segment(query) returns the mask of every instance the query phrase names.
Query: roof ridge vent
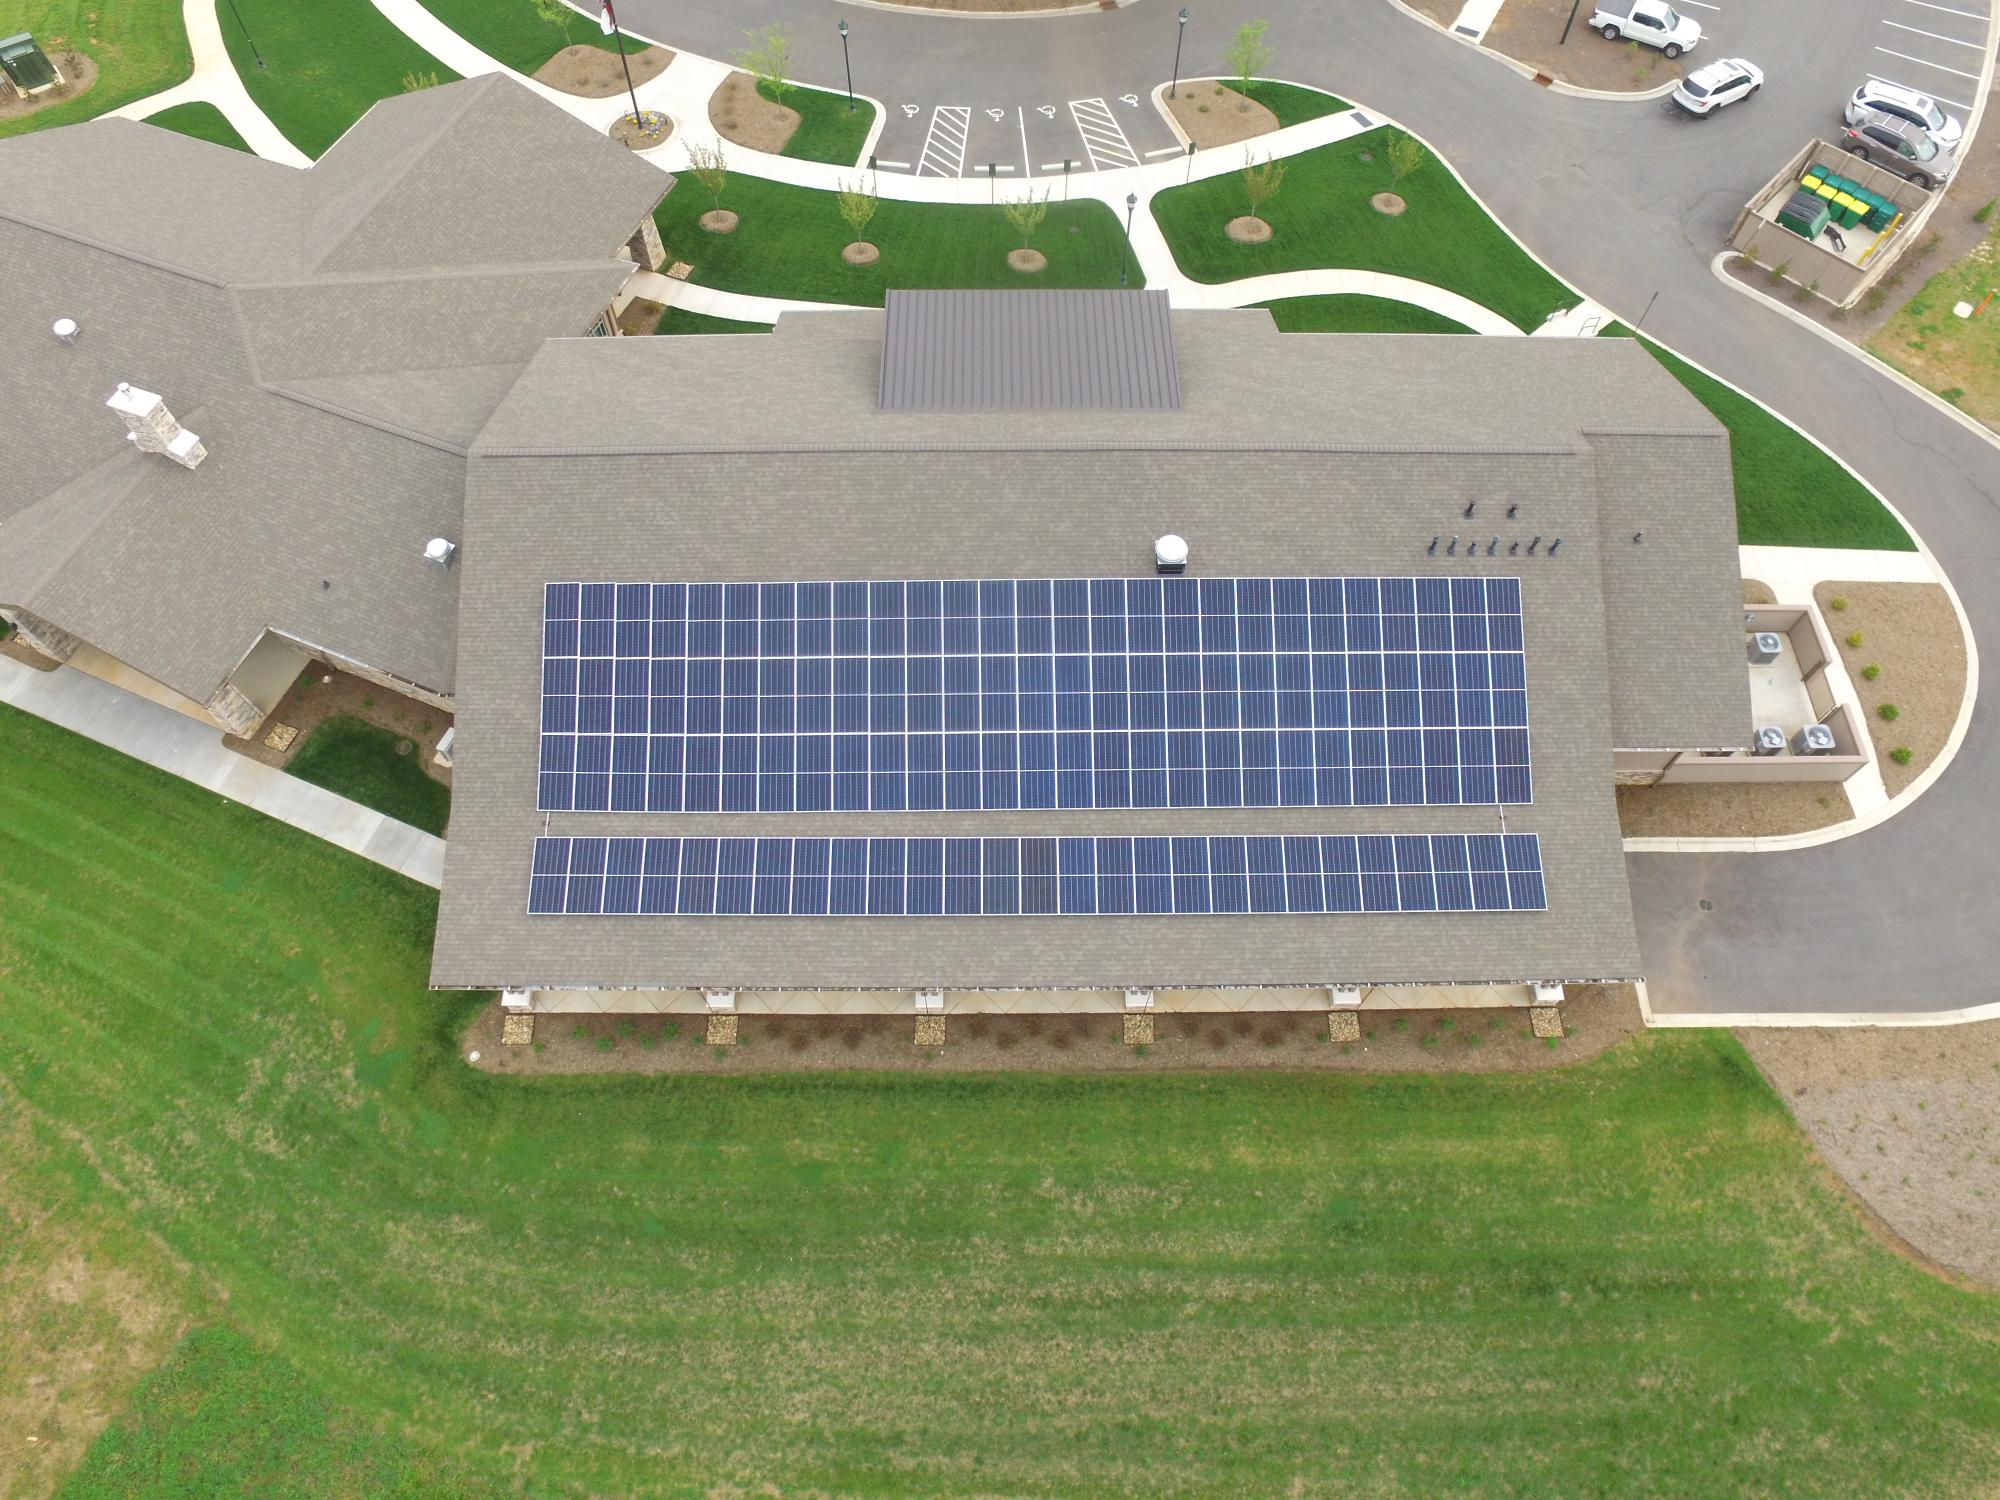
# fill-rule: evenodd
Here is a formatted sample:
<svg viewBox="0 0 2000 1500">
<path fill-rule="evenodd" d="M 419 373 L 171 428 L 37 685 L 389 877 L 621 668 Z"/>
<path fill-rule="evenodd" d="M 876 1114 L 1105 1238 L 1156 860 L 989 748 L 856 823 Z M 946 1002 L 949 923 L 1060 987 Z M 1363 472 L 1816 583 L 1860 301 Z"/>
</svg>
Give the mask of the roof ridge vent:
<svg viewBox="0 0 2000 1500">
<path fill-rule="evenodd" d="M 206 449 L 197 435 L 182 429 L 159 394 L 121 382 L 106 404 L 120 415 L 128 428 L 127 437 L 143 452 L 163 455 L 184 468 L 193 469 L 206 457 Z"/>
</svg>

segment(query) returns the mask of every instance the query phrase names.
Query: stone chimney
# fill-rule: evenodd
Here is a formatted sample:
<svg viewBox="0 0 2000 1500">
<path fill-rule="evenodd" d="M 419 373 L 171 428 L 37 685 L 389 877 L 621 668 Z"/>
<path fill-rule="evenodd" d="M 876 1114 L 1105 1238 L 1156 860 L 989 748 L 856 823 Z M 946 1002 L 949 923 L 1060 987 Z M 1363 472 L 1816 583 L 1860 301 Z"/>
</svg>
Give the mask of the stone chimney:
<svg viewBox="0 0 2000 1500">
<path fill-rule="evenodd" d="M 160 395 L 121 382 L 106 404 L 122 417 L 128 429 L 128 437 L 141 451 L 163 455 L 185 468 L 193 469 L 206 457 L 206 450 L 198 436 L 181 428 Z"/>
</svg>

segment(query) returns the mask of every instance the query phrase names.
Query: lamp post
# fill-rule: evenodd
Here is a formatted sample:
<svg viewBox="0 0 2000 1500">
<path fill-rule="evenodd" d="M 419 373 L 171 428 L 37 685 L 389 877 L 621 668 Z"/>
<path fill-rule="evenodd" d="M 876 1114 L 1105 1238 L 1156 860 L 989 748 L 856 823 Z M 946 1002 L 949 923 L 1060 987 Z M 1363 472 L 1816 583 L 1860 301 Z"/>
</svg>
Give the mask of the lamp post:
<svg viewBox="0 0 2000 1500">
<path fill-rule="evenodd" d="M 1175 57 L 1173 71 L 1173 77 L 1169 97 L 1177 97 L 1178 68 L 1181 58 L 1186 25 L 1189 17 L 1188 8 L 1182 7 L 1178 14 L 1178 25 Z"/>
<path fill-rule="evenodd" d="M 1124 288 L 1128 283 L 1128 268 L 1131 251 L 1130 241 L 1132 224 L 1137 202 L 1136 192 L 1129 193 L 1126 200 L 1127 212 L 1127 248 L 1121 259 L 1120 285 Z"/>
<path fill-rule="evenodd" d="M 849 113 L 856 109 L 852 85 L 851 63 L 848 47 L 848 24 L 843 17 L 837 27 L 843 50 L 843 60 L 847 85 L 848 107 Z"/>
<path fill-rule="evenodd" d="M 239 27 L 243 32 L 246 42 L 252 51 L 255 64 L 260 70 L 265 69 L 266 65 L 249 32 L 243 20 L 235 0 L 229 0 L 229 6 L 238 23 Z"/>
</svg>

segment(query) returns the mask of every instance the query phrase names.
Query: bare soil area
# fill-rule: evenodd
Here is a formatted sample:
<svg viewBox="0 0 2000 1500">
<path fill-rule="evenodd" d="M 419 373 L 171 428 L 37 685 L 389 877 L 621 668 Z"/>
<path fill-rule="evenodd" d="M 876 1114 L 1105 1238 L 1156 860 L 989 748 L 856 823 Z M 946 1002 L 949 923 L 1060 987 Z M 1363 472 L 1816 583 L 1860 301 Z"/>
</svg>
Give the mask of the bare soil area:
<svg viewBox="0 0 2000 1500">
<path fill-rule="evenodd" d="M 59 50 L 51 57 L 64 79 L 62 84 L 26 98 L 0 77 L 0 121 L 18 119 L 70 101 L 87 92 L 98 81 L 99 67 L 86 53 Z M 13 32 L 18 27 L 0 27 Z"/>
<path fill-rule="evenodd" d="M 1645 92 L 1675 82 L 1682 74 L 1682 60 L 1669 61 L 1656 49 L 1629 42 L 1612 42 L 1586 28 L 1588 7 L 1580 9 L 1565 45 L 1560 41 L 1571 10 L 1570 0 L 1506 0 L 1483 40 L 1484 46 L 1531 67 L 1544 76 L 1580 87 L 1611 92 Z"/>
<path fill-rule="evenodd" d="M 563 92 L 582 97 L 609 97 L 627 90 L 626 74 L 617 52 L 586 45 L 571 45 L 557 52 L 532 75 L 537 81 Z M 636 87 L 663 73 L 676 54 L 660 46 L 628 51 L 625 61 L 629 67 L 632 86 Z"/>
<path fill-rule="evenodd" d="M 1802 832 L 1831 825 L 1851 817 L 1851 807 L 1840 783 L 1759 784 L 1755 783 L 1679 784 L 1616 787 L 1616 794 L 1621 833 L 1626 837 L 1752 837 Z"/>
<path fill-rule="evenodd" d="M 501 1046 L 502 1015 L 497 1000 L 479 1013 L 462 1039 L 484 1071 L 525 1076 L 590 1073 L 699 1073 L 860 1071 L 979 1072 L 993 1071 L 1122 1072 L 1255 1069 L 1378 1072 L 1520 1071 L 1585 1060 L 1643 1029 L 1633 991 L 1622 986 L 1575 989 L 1562 1008 L 1569 1034 L 1559 1041 L 1535 1039 L 1525 1008 L 1454 1011 L 1361 1010 L 1359 1043 L 1330 1043 L 1327 1012 L 1163 1013 L 1154 1016 L 1155 1042 L 1142 1050 L 1124 1044 L 1124 1015 L 959 1015 L 946 1018 L 946 1046 L 917 1048 L 914 1017 L 741 1016 L 736 1047 L 709 1048 L 701 1015 L 649 1016 L 538 1014 L 532 1046 Z"/>
<path fill-rule="evenodd" d="M 644 298 L 635 297 L 619 315 L 618 322 L 620 334 L 630 336 L 644 336 L 654 334 L 666 309 L 664 304 Z"/>
<path fill-rule="evenodd" d="M 1967 1277 L 2000 1286 L 2000 1021 L 1930 1028 L 1755 1029 L 1737 1034 L 1841 1181 L 1919 1258 Z"/>
<path fill-rule="evenodd" d="M 755 79 L 748 73 L 737 71 L 729 74 L 717 88 L 709 101 L 709 118 L 723 139 L 753 150 L 774 154 L 780 154 L 802 121 L 798 111 L 766 99 L 757 91 Z"/>
<path fill-rule="evenodd" d="M 1162 102 L 1189 140 L 1200 149 L 1228 145 L 1277 130 L 1278 118 L 1269 108 L 1225 84 L 1211 80 L 1184 81 L 1173 98 L 1162 96 Z"/>
<path fill-rule="evenodd" d="M 415 758 L 429 776 L 447 786 L 451 785 L 451 769 L 435 765 L 433 758 L 441 735 L 453 724 L 453 716 L 428 704 L 405 697 L 317 661 L 309 665 L 261 727 L 254 740 L 225 735 L 223 742 L 228 748 L 267 765 L 282 768 L 324 720 L 340 715 L 353 716 L 416 741 Z M 263 742 L 278 725 L 288 725 L 300 731 L 286 748 L 280 751 Z"/>
<path fill-rule="evenodd" d="M 1932 584 L 1825 582 L 1815 588 L 1815 598 L 1858 693 L 1887 790 L 1892 796 L 1912 781 L 1938 756 L 1955 724 L 1965 692 L 1966 652 L 1957 617 L 1943 588 Z M 1890 756 L 1899 747 L 1912 751 L 1907 764 L 1898 765 Z M 1883 704 L 1893 705 L 1898 715 L 1892 723 L 1878 713 Z M 1863 675 L 1870 664 L 1880 668 L 1873 682 Z M 1845 609 L 1832 608 L 1836 598 L 1845 600 Z M 1860 645 L 1848 644 L 1858 632 Z"/>
</svg>

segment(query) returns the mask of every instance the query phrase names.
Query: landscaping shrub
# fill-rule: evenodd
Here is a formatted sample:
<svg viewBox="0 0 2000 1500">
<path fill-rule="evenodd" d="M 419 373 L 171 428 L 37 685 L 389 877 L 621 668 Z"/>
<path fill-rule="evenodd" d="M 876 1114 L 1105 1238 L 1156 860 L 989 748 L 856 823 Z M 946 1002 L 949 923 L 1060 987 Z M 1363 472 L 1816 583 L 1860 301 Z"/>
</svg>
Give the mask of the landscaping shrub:
<svg viewBox="0 0 2000 1500">
<path fill-rule="evenodd" d="M 1913 758 L 1913 752 L 1908 746 L 1899 746 L 1889 752 L 1891 761 L 1899 765 L 1908 765 Z"/>
<path fill-rule="evenodd" d="M 1900 710 L 1894 703 L 1883 703 L 1877 707 L 1877 715 L 1886 722 L 1895 722 L 1900 716 Z"/>
</svg>

